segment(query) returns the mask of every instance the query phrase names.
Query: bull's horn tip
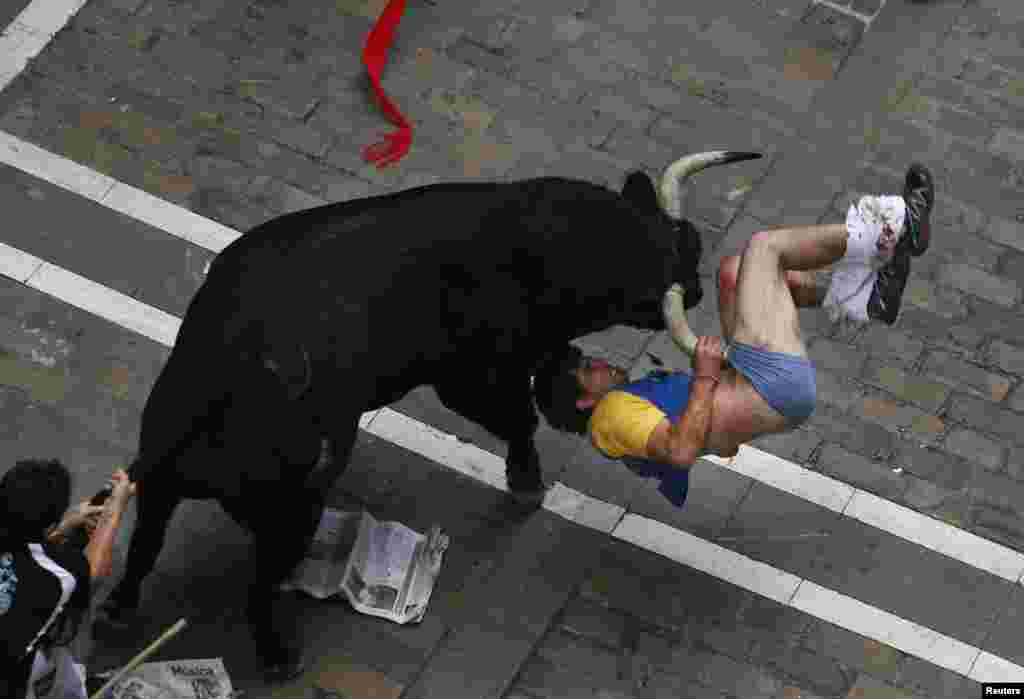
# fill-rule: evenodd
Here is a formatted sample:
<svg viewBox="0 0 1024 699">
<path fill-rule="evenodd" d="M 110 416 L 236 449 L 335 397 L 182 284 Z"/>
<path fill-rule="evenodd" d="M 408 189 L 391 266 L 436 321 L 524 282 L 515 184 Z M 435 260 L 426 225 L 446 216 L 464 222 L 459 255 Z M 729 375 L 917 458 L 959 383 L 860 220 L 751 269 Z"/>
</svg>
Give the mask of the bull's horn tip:
<svg viewBox="0 0 1024 699">
<path fill-rule="evenodd" d="M 759 159 L 763 157 L 763 154 L 758 152 L 732 151 L 726 151 L 723 156 L 727 161 L 732 162 Z"/>
</svg>

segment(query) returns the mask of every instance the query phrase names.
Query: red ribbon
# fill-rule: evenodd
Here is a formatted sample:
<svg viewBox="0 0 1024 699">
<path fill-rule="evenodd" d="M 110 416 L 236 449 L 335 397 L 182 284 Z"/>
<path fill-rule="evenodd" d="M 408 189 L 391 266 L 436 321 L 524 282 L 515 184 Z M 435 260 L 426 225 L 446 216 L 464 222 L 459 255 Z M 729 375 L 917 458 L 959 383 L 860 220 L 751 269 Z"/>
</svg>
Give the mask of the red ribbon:
<svg viewBox="0 0 1024 699">
<path fill-rule="evenodd" d="M 398 161 L 407 153 L 411 145 L 412 127 L 395 105 L 384 92 L 380 82 L 380 77 L 386 61 L 386 55 L 392 43 L 394 32 L 405 10 L 405 0 L 390 0 L 368 36 L 362 54 L 363 61 L 367 68 L 378 102 L 389 119 L 400 128 L 396 131 L 382 136 L 382 140 L 365 148 L 363 154 L 364 160 L 382 168 Z"/>
</svg>

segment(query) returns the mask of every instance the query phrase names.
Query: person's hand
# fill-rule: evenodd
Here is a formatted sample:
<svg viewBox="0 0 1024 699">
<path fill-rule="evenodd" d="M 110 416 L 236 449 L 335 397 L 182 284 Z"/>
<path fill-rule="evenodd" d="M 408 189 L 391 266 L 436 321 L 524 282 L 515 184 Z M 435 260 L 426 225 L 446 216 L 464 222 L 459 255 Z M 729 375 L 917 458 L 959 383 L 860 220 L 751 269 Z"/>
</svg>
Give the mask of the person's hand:
<svg viewBox="0 0 1024 699">
<path fill-rule="evenodd" d="M 723 354 L 721 338 L 716 336 L 702 336 L 698 338 L 694 356 L 694 379 L 701 377 L 707 377 L 719 379 L 723 360 Z"/>
<path fill-rule="evenodd" d="M 120 504 L 126 504 L 135 493 L 136 489 L 136 485 L 132 483 L 127 473 L 124 469 L 118 469 L 112 474 L 108 484 L 111 489 L 110 499 L 115 500 Z"/>
<path fill-rule="evenodd" d="M 103 512 L 104 507 L 90 505 L 88 499 L 81 502 L 67 511 L 58 527 L 59 531 L 66 534 L 80 527 L 84 526 L 90 534 L 97 524 L 99 519 Z"/>
</svg>

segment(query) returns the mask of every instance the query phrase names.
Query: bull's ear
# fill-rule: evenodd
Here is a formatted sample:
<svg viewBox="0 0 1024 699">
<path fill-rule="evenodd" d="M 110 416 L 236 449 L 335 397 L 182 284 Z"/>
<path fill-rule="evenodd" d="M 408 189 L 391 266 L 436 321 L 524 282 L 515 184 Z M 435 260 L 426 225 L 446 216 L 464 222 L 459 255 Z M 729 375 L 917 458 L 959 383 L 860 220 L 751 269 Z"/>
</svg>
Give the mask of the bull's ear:
<svg viewBox="0 0 1024 699">
<path fill-rule="evenodd" d="M 639 209 L 652 212 L 658 209 L 658 203 L 657 194 L 652 181 L 649 176 L 642 172 L 636 170 L 627 176 L 622 192 L 623 196 Z"/>
</svg>

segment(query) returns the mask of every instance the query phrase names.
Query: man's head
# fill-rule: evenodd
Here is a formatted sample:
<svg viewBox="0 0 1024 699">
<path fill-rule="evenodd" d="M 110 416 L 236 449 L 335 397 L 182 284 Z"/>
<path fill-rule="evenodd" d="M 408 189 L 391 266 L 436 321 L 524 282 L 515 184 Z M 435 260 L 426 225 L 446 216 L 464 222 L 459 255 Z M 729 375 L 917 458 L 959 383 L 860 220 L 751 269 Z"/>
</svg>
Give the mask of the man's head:
<svg viewBox="0 0 1024 699">
<path fill-rule="evenodd" d="M 534 393 L 540 411 L 551 426 L 562 431 L 584 435 L 594 407 L 605 394 L 628 379 L 627 372 L 603 360 L 586 357 L 574 346 L 567 344 L 562 352 L 550 354 L 543 360 L 534 377 Z"/>
<path fill-rule="evenodd" d="M 0 480 L 0 536 L 25 542 L 39 539 L 51 525 L 58 523 L 70 505 L 71 479 L 67 469 L 59 460 L 24 460 L 17 462 Z"/>
</svg>

